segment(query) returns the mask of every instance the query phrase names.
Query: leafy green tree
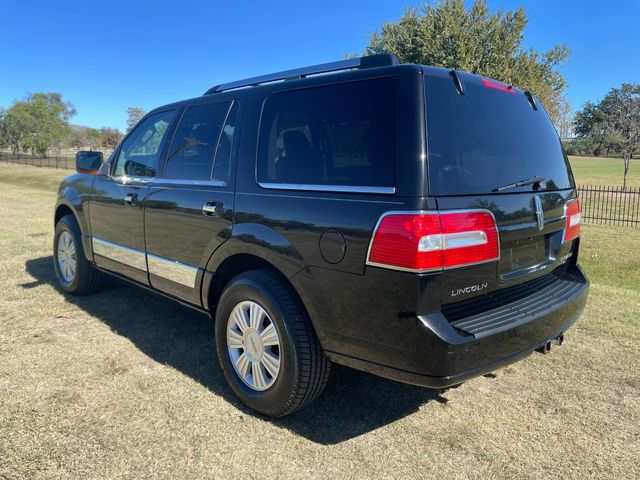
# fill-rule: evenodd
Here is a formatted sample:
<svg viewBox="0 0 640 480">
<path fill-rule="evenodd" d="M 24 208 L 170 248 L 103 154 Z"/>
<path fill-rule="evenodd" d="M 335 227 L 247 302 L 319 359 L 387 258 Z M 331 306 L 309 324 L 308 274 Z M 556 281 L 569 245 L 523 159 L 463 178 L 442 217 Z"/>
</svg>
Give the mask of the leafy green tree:
<svg viewBox="0 0 640 480">
<path fill-rule="evenodd" d="M 141 108 L 137 107 L 129 107 L 127 110 L 127 132 L 131 130 L 147 113 Z"/>
<path fill-rule="evenodd" d="M 497 10 L 493 15 L 484 0 L 475 0 L 468 10 L 463 0 L 444 0 L 433 5 L 425 4 L 419 8 L 408 8 L 397 22 L 384 23 L 380 31 L 372 33 L 366 54 L 395 53 L 402 62 L 425 64 L 462 70 L 494 78 L 530 91 L 541 100 L 556 125 L 562 113 L 563 92 L 567 85 L 558 68 L 568 60 L 569 51 L 566 45 L 558 45 L 544 53 L 523 47 L 524 30 L 528 21 L 524 6 L 512 11 Z"/>
<path fill-rule="evenodd" d="M 58 93 L 36 93 L 30 95 L 22 101 L 16 101 L 6 112 L 6 127 L 10 142 L 15 153 L 19 153 L 23 149 L 31 150 L 33 154 L 46 155 L 48 150 L 53 146 L 60 145 L 64 139 L 68 137 L 70 133 L 68 121 L 76 112 L 72 104 L 62 100 L 62 95 Z"/>
<path fill-rule="evenodd" d="M 6 110 L 0 106 L 0 148 L 3 148 L 9 145 L 9 139 L 7 135 L 6 128 Z"/>
<path fill-rule="evenodd" d="M 25 102 L 15 102 L 13 106 L 6 110 L 3 125 L 4 134 L 14 154 L 20 154 L 23 148 L 22 144 L 25 137 L 33 127 L 32 126 L 33 120 L 29 112 L 29 108 Z"/>
<path fill-rule="evenodd" d="M 609 133 L 606 127 L 607 114 L 605 105 L 600 102 L 597 104 L 590 102 L 586 102 L 581 110 L 577 112 L 574 118 L 574 127 L 576 135 L 581 138 L 589 141 L 593 148 L 592 152 L 594 156 L 599 156 L 607 143 Z"/>
</svg>

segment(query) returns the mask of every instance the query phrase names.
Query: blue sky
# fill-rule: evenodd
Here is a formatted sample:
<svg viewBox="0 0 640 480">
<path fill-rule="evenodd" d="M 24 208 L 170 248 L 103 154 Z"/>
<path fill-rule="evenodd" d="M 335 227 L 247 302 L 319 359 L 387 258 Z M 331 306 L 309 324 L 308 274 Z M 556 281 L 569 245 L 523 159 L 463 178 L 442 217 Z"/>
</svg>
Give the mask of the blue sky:
<svg viewBox="0 0 640 480">
<path fill-rule="evenodd" d="M 127 106 L 139 106 L 148 110 L 165 103 L 199 95 L 214 84 L 279 70 L 340 59 L 346 53 L 362 52 L 367 43 L 367 35 L 380 27 L 383 22 L 397 19 L 406 7 L 417 2 L 370 0 L 363 1 L 325 0 L 321 2 L 289 1 L 201 1 L 187 0 L 167 2 L 73 1 L 0 0 L 0 106 L 6 107 L 29 92 L 57 91 L 76 106 L 78 112 L 71 122 L 95 127 L 108 126 L 125 127 Z M 571 61 L 562 71 L 570 85 L 566 93 L 575 110 L 587 100 L 600 98 L 613 86 L 626 82 L 640 82 L 640 37 L 639 33 L 640 1 L 632 0 L 615 2 L 564 0 L 546 1 L 538 0 L 525 3 L 530 20 L 525 35 L 525 45 L 544 50 L 565 41 L 572 51 Z M 488 0 L 491 8 L 513 9 L 523 2 L 507 0 Z"/>
</svg>

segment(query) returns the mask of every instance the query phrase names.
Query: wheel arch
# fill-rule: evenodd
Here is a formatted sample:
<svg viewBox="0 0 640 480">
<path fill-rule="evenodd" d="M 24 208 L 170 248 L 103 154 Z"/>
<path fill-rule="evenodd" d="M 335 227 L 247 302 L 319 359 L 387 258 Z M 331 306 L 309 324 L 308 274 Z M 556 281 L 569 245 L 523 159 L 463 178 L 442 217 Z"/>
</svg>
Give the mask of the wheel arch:
<svg viewBox="0 0 640 480">
<path fill-rule="evenodd" d="M 58 199 L 54 212 L 54 228 L 63 217 L 67 215 L 73 215 L 79 226 L 82 238 L 85 256 L 89 261 L 93 261 L 93 259 L 90 230 L 87 217 L 85 213 L 83 203 L 79 194 L 73 187 L 65 187 L 59 192 Z"/>
<path fill-rule="evenodd" d="M 223 289 L 233 277 L 248 270 L 259 269 L 265 269 L 271 271 L 290 287 L 310 315 L 310 311 L 300 292 L 300 287 L 296 281 L 296 274 L 307 267 L 303 257 L 291 242 L 279 232 L 265 225 L 254 223 L 241 223 L 233 226 L 232 236 L 214 251 L 210 257 L 204 274 L 201 292 L 201 300 L 205 309 L 213 313 L 218 300 Z"/>
<path fill-rule="evenodd" d="M 54 226 L 58 224 L 58 223 L 62 218 L 63 217 L 67 215 L 73 215 L 77 217 L 77 216 L 70 206 L 64 203 L 60 203 L 56 208 L 54 218 Z"/>
<path fill-rule="evenodd" d="M 213 312 L 223 291 L 226 286 L 233 278 L 242 273 L 252 270 L 268 270 L 292 287 L 291 283 L 285 274 L 274 265 L 263 258 L 254 254 L 248 253 L 236 253 L 224 259 L 217 267 L 215 271 L 206 270 L 203 285 L 202 300 L 206 309 Z"/>
</svg>

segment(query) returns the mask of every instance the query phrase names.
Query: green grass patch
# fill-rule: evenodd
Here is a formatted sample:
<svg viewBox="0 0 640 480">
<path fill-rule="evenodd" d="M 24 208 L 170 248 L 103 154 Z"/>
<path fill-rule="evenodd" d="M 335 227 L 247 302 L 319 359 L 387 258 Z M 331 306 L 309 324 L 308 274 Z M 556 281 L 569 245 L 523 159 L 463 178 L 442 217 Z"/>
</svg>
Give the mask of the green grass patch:
<svg viewBox="0 0 640 480">
<path fill-rule="evenodd" d="M 21 165 L 6 164 L 0 163 L 0 183 L 9 184 L 28 187 L 40 190 L 56 192 L 61 180 L 69 175 L 76 172 L 72 170 L 61 170 L 42 167 L 36 167 Z"/>
<path fill-rule="evenodd" d="M 623 160 L 619 158 L 569 156 L 570 162 L 577 185 L 618 186 L 622 186 L 623 182 Z M 640 160 L 632 159 L 628 174 L 627 183 L 628 187 L 640 187 Z"/>
</svg>

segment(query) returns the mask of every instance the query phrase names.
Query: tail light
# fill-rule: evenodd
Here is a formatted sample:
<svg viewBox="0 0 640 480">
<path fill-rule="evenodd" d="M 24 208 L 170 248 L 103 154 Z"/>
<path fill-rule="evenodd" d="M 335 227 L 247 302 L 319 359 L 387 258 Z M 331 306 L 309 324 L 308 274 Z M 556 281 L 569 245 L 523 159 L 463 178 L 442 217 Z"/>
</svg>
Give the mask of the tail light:
<svg viewBox="0 0 640 480">
<path fill-rule="evenodd" d="M 564 242 L 575 239 L 580 235 L 581 221 L 581 211 L 580 204 L 578 199 L 568 201 L 565 205 L 565 209 L 566 225 L 564 233 Z"/>
<path fill-rule="evenodd" d="M 437 212 L 388 212 L 382 215 L 375 229 L 369 248 L 367 264 L 387 268 L 419 272 L 440 270 L 499 260 L 499 244 L 496 223 L 491 212 L 484 210 L 470 210 L 471 211 Z"/>
</svg>

